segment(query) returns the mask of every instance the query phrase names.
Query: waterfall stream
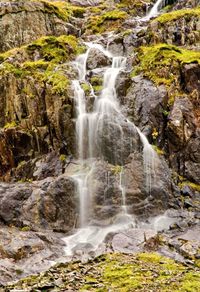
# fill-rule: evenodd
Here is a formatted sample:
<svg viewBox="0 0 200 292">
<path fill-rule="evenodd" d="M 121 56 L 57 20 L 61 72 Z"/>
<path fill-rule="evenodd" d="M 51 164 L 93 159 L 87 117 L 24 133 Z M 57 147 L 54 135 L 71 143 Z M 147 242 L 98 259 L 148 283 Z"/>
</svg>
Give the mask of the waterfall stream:
<svg viewBox="0 0 200 292">
<path fill-rule="evenodd" d="M 73 81 L 74 97 L 76 108 L 76 128 L 77 154 L 79 169 L 71 176 L 76 183 L 79 200 L 79 228 L 73 235 L 69 236 L 64 239 L 67 245 L 65 250 L 67 255 L 71 255 L 77 250 L 88 249 L 94 251 L 104 240 L 108 233 L 114 232 L 136 226 L 136 220 L 134 214 L 129 214 L 128 210 L 126 194 L 126 181 L 123 154 L 125 148 L 124 129 L 128 129 L 129 137 L 129 147 L 131 147 L 131 140 L 134 136 L 138 136 L 143 149 L 143 168 L 145 179 L 145 184 L 146 192 L 151 197 L 151 189 L 156 177 L 156 169 L 159 159 L 156 153 L 143 133 L 130 121 L 122 113 L 116 90 L 116 81 L 120 72 L 126 69 L 126 58 L 123 56 L 113 56 L 112 53 L 105 49 L 99 44 L 93 43 L 85 43 L 88 49 L 85 54 L 80 55 L 74 63 L 74 67 L 78 70 L 78 79 Z M 110 159 L 111 164 L 116 166 L 118 170 L 118 188 L 121 194 L 121 207 L 116 215 L 108 220 L 106 224 L 99 221 L 95 224 L 94 194 L 96 193 L 96 184 L 94 176 L 99 161 L 107 161 L 105 154 L 105 143 L 101 143 L 105 129 L 112 149 Z M 97 50 L 111 60 L 111 66 L 104 68 L 103 81 L 103 87 L 100 94 L 96 96 L 93 88 L 87 79 L 87 62 L 91 49 Z M 90 89 L 90 94 L 94 99 L 92 110 L 87 110 L 87 98 L 84 91 L 81 86 L 83 82 L 87 83 Z M 150 12 L 147 17 L 150 18 L 157 14 L 160 5 L 163 0 L 158 0 Z M 110 127 L 116 129 L 118 144 L 116 149 L 110 129 Z M 109 190 L 109 174 L 107 174 L 107 187 Z M 159 225 L 159 218 L 156 218 L 156 224 Z"/>
<path fill-rule="evenodd" d="M 64 239 L 67 244 L 66 251 L 68 255 L 73 254 L 74 250 L 85 244 L 86 246 L 91 245 L 92 249 L 96 249 L 108 233 L 132 227 L 136 225 L 134 216 L 128 213 L 126 202 L 126 194 L 125 177 L 123 164 L 123 160 L 115 156 L 115 150 L 113 147 L 112 163 L 116 164 L 117 159 L 120 164 L 118 178 L 118 187 L 121 193 L 121 209 L 117 215 L 105 226 L 101 227 L 93 224 L 92 218 L 93 210 L 93 195 L 95 191 L 95 183 L 93 177 L 93 173 L 96 167 L 97 159 L 104 160 L 104 148 L 97 144 L 105 127 L 108 127 L 107 120 L 118 128 L 119 138 L 123 150 L 123 140 L 124 130 L 121 124 L 122 120 L 127 126 L 132 134 L 135 129 L 134 133 L 139 135 L 143 147 L 144 169 L 146 176 L 146 186 L 147 192 L 151 193 L 151 183 L 154 171 L 154 159 L 156 154 L 146 138 L 137 127 L 122 114 L 115 87 L 116 80 L 121 70 L 125 70 L 126 64 L 126 58 L 122 56 L 114 57 L 110 52 L 106 50 L 98 44 L 87 43 L 88 49 L 86 53 L 78 57 L 74 65 L 77 69 L 79 78 L 73 81 L 72 85 L 74 90 L 74 98 L 76 106 L 76 112 L 77 116 L 76 123 L 76 127 L 78 162 L 81 168 L 71 176 L 77 184 L 77 192 L 79 199 L 79 223 L 80 229 L 73 235 Z M 81 82 L 85 81 L 87 72 L 86 66 L 89 53 L 92 48 L 98 49 L 103 54 L 112 59 L 112 65 L 105 70 L 103 80 L 103 88 L 99 96 L 94 98 L 93 111 L 87 111 L 86 98 L 84 91 L 81 86 Z M 91 85 L 91 94 L 95 95 Z M 107 183 L 109 186 L 109 179 Z"/>
</svg>

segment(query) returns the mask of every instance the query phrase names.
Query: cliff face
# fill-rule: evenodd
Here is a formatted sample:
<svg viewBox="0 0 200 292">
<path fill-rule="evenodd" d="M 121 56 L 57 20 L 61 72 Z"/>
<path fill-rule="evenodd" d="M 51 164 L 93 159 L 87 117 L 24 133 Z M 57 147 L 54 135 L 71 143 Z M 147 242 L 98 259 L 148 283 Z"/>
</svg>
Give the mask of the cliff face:
<svg viewBox="0 0 200 292">
<path fill-rule="evenodd" d="M 54 259 L 63 253 L 56 247 L 63 245 L 59 232 L 67 232 L 76 227 L 78 220 L 78 201 L 75 182 L 70 177 L 76 166 L 77 149 L 75 124 L 76 112 L 72 82 L 78 75 L 73 63 L 78 55 L 86 51 L 85 42 L 97 41 L 116 55 L 123 55 L 127 57 L 127 69 L 119 74 L 116 84 L 116 89 L 122 111 L 146 136 L 157 152 L 160 159 L 158 178 L 152 186 L 152 201 L 145 205 L 148 195 L 145 190 L 141 148 L 138 143 L 139 139 L 137 132 L 133 141 L 134 151 L 130 150 L 129 129 L 124 137 L 123 159 L 128 187 L 127 198 L 130 213 L 144 219 L 169 209 L 183 219 L 183 229 L 194 224 L 199 224 L 200 214 L 200 82 L 200 14 L 199 1 L 171 1 L 159 17 L 148 21 L 144 18 L 147 8 L 153 6 L 152 0 L 114 1 L 89 0 L 53 1 L 40 0 L 32 1 L 0 1 L 0 189 L 0 224 L 2 228 L 0 235 L 3 239 L 0 254 L 3 259 L 0 264 L 3 274 L 0 281 L 6 282 L 37 270 L 31 267 L 31 259 L 36 265 L 45 258 L 44 267 L 40 266 L 38 270 L 47 267 L 49 259 Z M 94 196 L 96 220 L 101 219 L 106 222 L 111 213 L 114 217 L 121 203 L 117 182 L 120 170 L 120 162 L 112 163 L 112 145 L 116 144 L 116 153 L 120 148 L 120 142 L 117 136 L 117 131 L 113 126 L 110 138 L 105 127 L 98 145 L 104 144 L 106 163 L 98 162 L 97 169 L 93 176 L 97 190 Z M 93 100 L 88 89 L 88 81 L 93 86 L 94 92 L 97 96 L 102 88 L 102 68 L 111 64 L 111 60 L 97 49 L 92 49 L 87 61 L 87 82 L 82 82 L 82 87 L 86 93 L 88 109 L 92 107 Z M 18 246 L 12 240 L 10 232 L 24 237 Z M 11 258 L 17 260 L 11 269 Z M 11 242 L 8 249 L 5 237 Z M 107 199 L 109 207 L 105 208 L 104 203 Z M 177 225 L 172 228 L 178 230 L 182 227 Z M 108 189 L 108 175 L 110 180 Z"/>
</svg>

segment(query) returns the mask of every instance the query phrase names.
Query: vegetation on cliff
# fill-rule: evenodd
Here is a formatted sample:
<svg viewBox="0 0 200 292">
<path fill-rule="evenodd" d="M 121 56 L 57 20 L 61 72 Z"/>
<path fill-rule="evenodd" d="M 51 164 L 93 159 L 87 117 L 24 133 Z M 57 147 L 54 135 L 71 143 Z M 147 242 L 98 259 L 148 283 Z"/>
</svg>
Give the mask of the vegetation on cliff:
<svg viewBox="0 0 200 292">
<path fill-rule="evenodd" d="M 165 23 L 180 19 L 180 18 L 189 19 L 194 16 L 196 17 L 200 17 L 200 7 L 196 7 L 198 8 L 190 9 L 183 9 L 174 11 L 167 13 L 162 14 L 155 19 L 154 22 L 156 21 L 160 23 L 165 24 Z"/>
<path fill-rule="evenodd" d="M 122 23 L 128 16 L 128 15 L 126 12 L 115 9 L 116 10 L 108 11 L 96 16 L 93 16 L 89 17 L 86 29 L 87 34 L 96 33 L 102 33 L 106 31 L 111 31 L 119 28 Z"/>
<path fill-rule="evenodd" d="M 145 46 L 140 47 L 137 51 L 136 60 L 136 65 L 133 70 L 131 74 L 132 77 L 138 74 L 142 74 L 143 76 L 148 78 L 158 85 L 163 84 L 167 86 L 170 94 L 174 96 L 176 92 L 181 95 L 181 74 L 180 76 L 181 69 L 184 64 L 189 64 L 193 63 L 200 64 L 200 52 L 196 51 L 187 50 L 176 46 L 165 44 L 159 44 L 151 46 L 143 47 Z M 170 90 L 171 87 L 174 90 Z"/>
<path fill-rule="evenodd" d="M 132 73 L 132 76 L 142 72 L 144 76 L 149 78 L 157 84 L 163 84 L 169 85 L 174 82 L 176 77 L 176 73 L 179 73 L 179 69 L 182 64 L 195 63 L 200 63 L 200 52 L 193 51 L 185 49 L 180 48 L 172 45 L 162 44 L 157 45 L 145 47 L 139 47 L 138 52 L 139 65 L 135 67 Z"/>
<path fill-rule="evenodd" d="M 48 37 L 43 37 L 28 45 L 18 49 L 14 49 L 5 53 L 0 54 L 0 59 L 1 63 L 0 72 L 1 75 L 6 75 L 12 73 L 17 78 L 22 78 L 30 75 L 38 80 L 49 83 L 53 86 L 53 91 L 58 93 L 62 93 L 67 87 L 69 85 L 69 81 L 65 72 L 64 68 L 57 66 L 73 59 L 84 48 L 78 45 L 78 41 L 75 36 L 68 35 L 68 36 L 63 35 L 63 36 L 56 37 L 52 36 Z"/>
</svg>

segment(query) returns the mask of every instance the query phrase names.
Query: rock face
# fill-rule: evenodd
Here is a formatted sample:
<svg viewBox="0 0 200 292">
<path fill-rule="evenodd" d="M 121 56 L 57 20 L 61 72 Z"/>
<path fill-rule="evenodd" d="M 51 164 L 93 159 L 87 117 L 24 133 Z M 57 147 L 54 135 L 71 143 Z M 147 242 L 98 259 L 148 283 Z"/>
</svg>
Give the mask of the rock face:
<svg viewBox="0 0 200 292">
<path fill-rule="evenodd" d="M 64 176 L 61 176 L 56 179 L 48 178 L 39 182 L 33 183 L 3 184 L 0 187 L 0 202 L 1 200 L 0 214 L 1 222 L 7 225 L 14 225 L 18 227 L 29 226 L 30 228 L 43 229 L 52 229 L 56 231 L 66 231 L 72 229 L 76 220 L 76 207 L 77 203 L 76 200 L 74 183 L 68 178 Z"/>
<path fill-rule="evenodd" d="M 200 35 L 199 30 L 200 23 L 199 16 L 195 15 L 192 14 L 187 16 L 189 17 L 184 17 L 184 13 L 182 16 L 176 18 L 168 19 L 161 18 L 152 22 L 150 26 L 149 33 L 152 32 L 152 35 L 151 42 L 156 43 L 164 43 L 177 45 L 184 46 L 186 45 L 199 48 L 200 39 Z M 171 12 L 172 17 L 173 15 L 177 12 Z"/>
<path fill-rule="evenodd" d="M 73 33 L 77 34 L 79 32 L 70 24 L 66 23 L 68 16 L 64 14 L 60 13 L 59 7 L 50 2 L 44 1 L 21 1 L 9 1 L 1 2 L 0 9 L 1 22 L 0 25 L 0 51 L 3 52 L 29 43 L 37 39 L 42 36 L 71 34 Z"/>
</svg>

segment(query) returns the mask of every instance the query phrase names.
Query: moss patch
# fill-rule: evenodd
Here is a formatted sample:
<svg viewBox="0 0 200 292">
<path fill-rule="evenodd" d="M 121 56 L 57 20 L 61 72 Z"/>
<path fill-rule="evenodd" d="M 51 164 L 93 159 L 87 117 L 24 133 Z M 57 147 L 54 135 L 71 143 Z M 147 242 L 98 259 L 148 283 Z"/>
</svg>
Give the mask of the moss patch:
<svg viewBox="0 0 200 292">
<path fill-rule="evenodd" d="M 62 289 L 70 289 L 74 291 L 127 291 L 148 291 L 156 292 L 160 291 L 165 292 L 178 291 L 182 292 L 191 291 L 199 291 L 200 271 L 198 267 L 192 269 L 177 263 L 172 260 L 159 255 L 155 253 L 142 253 L 137 255 L 113 254 L 102 256 L 84 265 L 78 262 L 67 264 L 60 264 L 52 268 L 48 271 L 37 276 L 29 277 L 20 281 L 16 284 L 5 287 L 5 292 L 12 288 L 19 289 L 37 289 L 42 290 L 48 287 L 58 289 L 54 291 L 62 291 Z M 58 278 L 61 280 L 58 282 Z"/>
<path fill-rule="evenodd" d="M 83 17 L 86 10 L 85 8 L 81 7 L 75 6 L 65 1 L 56 1 L 40 0 L 36 0 L 43 3 L 44 5 L 44 12 L 48 13 L 49 14 L 54 14 L 59 18 L 65 21 L 68 21 L 71 16 L 81 18 Z M 35 2 L 35 0 L 32 0 L 32 2 Z"/>
<path fill-rule="evenodd" d="M 32 43 L 26 46 L 6 52 L 7 53 L 0 54 L 0 59 L 1 63 L 0 72 L 1 75 L 13 74 L 16 78 L 20 78 L 30 76 L 34 78 L 38 81 L 48 83 L 52 85 L 53 92 L 60 94 L 64 92 L 70 83 L 67 77 L 67 72 L 61 65 L 65 63 L 74 59 L 76 55 L 82 52 L 83 47 L 78 44 L 78 40 L 74 36 L 70 35 L 65 35 L 57 37 L 52 36 L 48 37 L 43 37 Z M 12 60 L 12 63 L 9 61 Z"/>
<path fill-rule="evenodd" d="M 194 16 L 200 17 L 200 7 L 193 9 L 186 9 L 178 10 L 163 14 L 156 18 L 153 22 L 157 21 L 163 24 L 169 22 L 179 19 L 184 17 L 185 20 L 189 19 Z"/>
<path fill-rule="evenodd" d="M 173 81 L 175 76 L 172 74 L 173 69 L 178 69 L 179 65 L 187 63 L 200 63 L 200 52 L 190 51 L 192 50 L 181 49 L 177 47 L 172 45 L 162 44 L 158 44 L 158 45 L 146 47 L 140 47 L 138 56 L 140 63 L 138 67 L 137 65 L 132 72 L 132 76 L 133 76 L 141 72 L 147 77 L 148 77 L 156 83 L 159 84 L 163 83 L 168 84 Z"/>
<path fill-rule="evenodd" d="M 116 29 L 119 28 L 122 23 L 128 16 L 129 15 L 125 12 L 117 9 L 113 9 L 115 10 L 105 12 L 100 15 L 94 16 L 89 17 L 88 22 L 86 28 L 86 32 L 89 33 L 102 33 L 106 31 L 111 31 Z"/>
</svg>

